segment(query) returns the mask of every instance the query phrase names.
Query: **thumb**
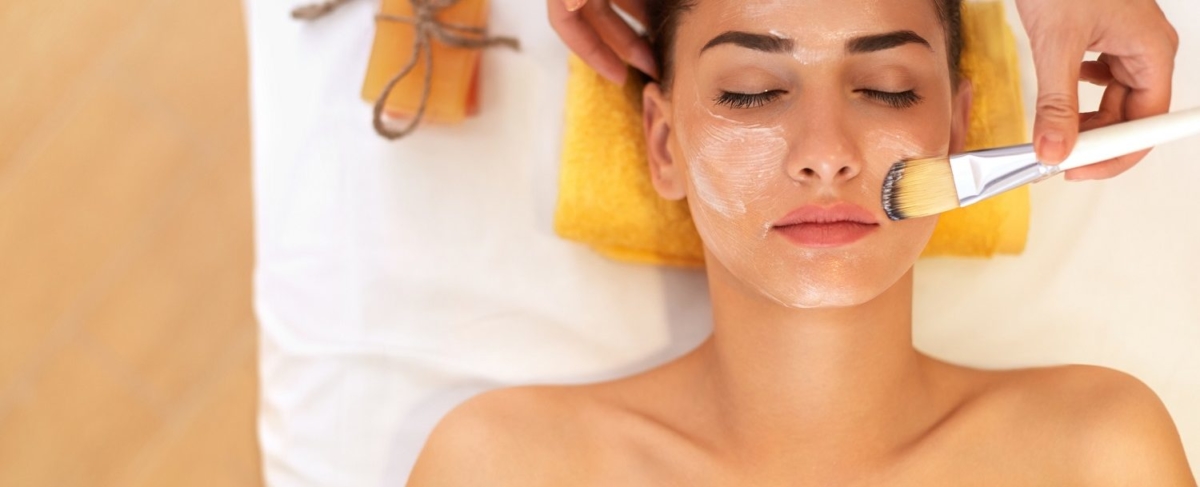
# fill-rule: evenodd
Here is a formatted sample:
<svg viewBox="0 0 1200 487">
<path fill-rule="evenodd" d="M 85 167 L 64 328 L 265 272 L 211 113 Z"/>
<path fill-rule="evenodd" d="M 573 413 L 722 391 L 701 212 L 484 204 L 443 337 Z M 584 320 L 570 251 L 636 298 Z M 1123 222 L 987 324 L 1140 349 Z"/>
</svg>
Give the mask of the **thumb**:
<svg viewBox="0 0 1200 487">
<path fill-rule="evenodd" d="M 1040 160 L 1053 165 L 1062 162 L 1071 152 L 1078 136 L 1079 111 L 1078 90 L 1081 63 L 1085 47 L 1059 32 L 1053 37 L 1030 38 L 1037 78 L 1038 89 L 1033 137 L 1035 149 Z"/>
<path fill-rule="evenodd" d="M 575 11 L 583 7 L 587 0 L 563 0 L 565 6 L 568 11 Z"/>
</svg>

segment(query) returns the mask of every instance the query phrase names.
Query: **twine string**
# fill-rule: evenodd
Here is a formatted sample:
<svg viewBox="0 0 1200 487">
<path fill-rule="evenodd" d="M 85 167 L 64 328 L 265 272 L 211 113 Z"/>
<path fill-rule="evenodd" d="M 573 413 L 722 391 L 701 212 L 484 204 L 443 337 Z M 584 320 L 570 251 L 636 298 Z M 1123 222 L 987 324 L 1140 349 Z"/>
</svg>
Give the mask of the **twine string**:
<svg viewBox="0 0 1200 487">
<path fill-rule="evenodd" d="M 324 16 L 330 13 L 337 8 L 352 0 L 327 0 L 327 1 L 299 6 L 292 10 L 291 15 L 294 19 L 303 20 L 314 20 Z"/>
<path fill-rule="evenodd" d="M 488 37 L 486 28 L 439 21 L 436 17 L 440 11 L 455 4 L 460 0 L 409 0 L 415 13 L 412 17 L 381 14 L 375 16 L 376 21 L 398 22 L 412 25 L 415 30 L 415 38 L 410 58 L 401 70 L 388 80 L 374 104 L 373 111 L 373 127 L 378 134 L 389 140 L 395 140 L 411 134 L 420 123 L 426 111 L 431 91 L 433 67 L 433 40 L 452 47 L 468 49 L 481 49 L 498 46 L 519 50 L 519 42 L 516 38 L 500 36 Z M 383 115 L 387 100 L 396 84 L 414 70 L 418 62 L 423 60 L 425 68 L 421 97 L 414 117 L 401 129 L 393 130 L 384 123 Z M 325 16 L 352 0 L 327 0 L 319 3 L 305 5 L 295 8 L 291 13 L 293 18 L 303 20 L 315 20 Z"/>
</svg>

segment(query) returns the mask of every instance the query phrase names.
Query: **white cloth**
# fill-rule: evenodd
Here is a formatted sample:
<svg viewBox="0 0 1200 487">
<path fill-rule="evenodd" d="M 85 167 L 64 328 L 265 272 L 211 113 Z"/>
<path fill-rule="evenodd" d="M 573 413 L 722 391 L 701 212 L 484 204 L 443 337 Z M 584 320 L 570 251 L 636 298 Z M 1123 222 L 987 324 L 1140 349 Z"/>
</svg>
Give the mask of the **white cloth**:
<svg viewBox="0 0 1200 487">
<path fill-rule="evenodd" d="M 291 20 L 287 12 L 300 1 L 244 1 L 250 49 L 257 264 L 255 303 L 261 329 L 261 406 L 259 431 L 267 483 L 273 487 L 402 485 L 430 429 L 449 408 L 483 389 L 528 382 L 582 382 L 627 375 L 669 360 L 697 345 L 710 330 L 706 287 L 702 273 L 614 263 L 552 233 L 567 53 L 547 24 L 543 2 L 493 1 L 491 31 L 520 37 L 522 52 L 493 49 L 484 54 L 480 116 L 456 127 L 423 126 L 416 135 L 393 144 L 378 138 L 369 127 L 370 107 L 358 95 L 372 40 L 375 2 L 352 2 L 329 17 L 307 24 Z M 1034 189 L 1034 220 L 1027 253 L 1019 258 L 930 260 L 918 265 L 915 339 L 919 348 L 949 360 L 992 367 L 1078 362 L 1100 364 L 1127 371 L 1151 385 L 1169 406 L 1196 465 L 1200 452 L 1200 293 L 1200 221 L 1191 197 L 1200 178 L 1200 138 L 1159 148 L 1135 170 L 1114 180 L 1092 184 L 1043 183 Z M 1200 8 L 1186 0 L 1168 0 L 1162 7 L 1185 35 L 1176 82 L 1176 107 L 1200 106 L 1200 67 L 1185 60 L 1200 59 L 1200 43 L 1186 34 L 1200 30 Z M 1026 110 L 1032 115 L 1033 73 L 1025 55 Z M 1085 106 L 1095 106 L 1099 90 L 1085 91 Z"/>
</svg>

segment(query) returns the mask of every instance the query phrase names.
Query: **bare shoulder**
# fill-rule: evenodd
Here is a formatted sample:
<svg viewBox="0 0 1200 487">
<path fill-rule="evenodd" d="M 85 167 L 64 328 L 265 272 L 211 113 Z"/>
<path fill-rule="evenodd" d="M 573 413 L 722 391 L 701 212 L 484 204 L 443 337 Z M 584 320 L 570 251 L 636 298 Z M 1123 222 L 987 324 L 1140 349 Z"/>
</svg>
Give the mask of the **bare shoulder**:
<svg viewBox="0 0 1200 487">
<path fill-rule="evenodd" d="M 550 485 L 560 482 L 571 474 L 571 463 L 567 457 L 574 436 L 567 418 L 572 405 L 563 393 L 564 388 L 551 386 L 520 386 L 493 390 L 481 393 L 458 405 L 443 417 L 430 434 L 410 474 L 408 487 L 505 486 L 525 486 Z"/>
<path fill-rule="evenodd" d="M 1081 365 L 1016 370 L 1003 386 L 1015 413 L 1019 414 L 1031 428 L 1060 443 L 1063 459 L 1084 475 L 1079 482 L 1086 485 L 1138 485 L 1195 486 L 1178 431 L 1167 409 L 1153 390 L 1140 380 L 1126 373 L 1104 367 Z"/>
</svg>

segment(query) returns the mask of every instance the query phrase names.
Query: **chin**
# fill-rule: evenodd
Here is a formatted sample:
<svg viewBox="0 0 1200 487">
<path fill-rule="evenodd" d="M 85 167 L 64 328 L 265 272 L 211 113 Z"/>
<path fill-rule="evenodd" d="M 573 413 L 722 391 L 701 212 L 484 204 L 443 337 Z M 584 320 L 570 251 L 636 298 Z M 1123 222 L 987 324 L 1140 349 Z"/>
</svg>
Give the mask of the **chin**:
<svg viewBox="0 0 1200 487">
<path fill-rule="evenodd" d="M 709 225 L 710 219 L 698 218 L 697 226 L 705 245 L 706 259 L 709 265 L 720 266 L 724 278 L 748 295 L 757 295 L 785 307 L 800 309 L 853 307 L 873 301 L 897 284 L 909 272 L 932 235 L 937 218 L 915 219 L 886 225 L 872 234 L 849 244 L 830 247 L 799 246 L 775 234 L 751 235 L 754 230 L 728 225 L 723 226 Z"/>
<path fill-rule="evenodd" d="M 896 254 L 866 255 L 849 250 L 830 252 L 809 252 L 778 259 L 733 262 L 733 266 L 723 265 L 746 291 L 755 293 L 784 307 L 801 309 L 853 307 L 867 303 L 877 298 L 895 285 L 913 267 L 910 260 L 898 260 Z M 722 263 L 728 261 L 716 256 Z"/>
<path fill-rule="evenodd" d="M 873 296 L 868 293 L 846 292 L 835 290 L 813 290 L 800 293 L 770 292 L 769 290 L 760 294 L 784 307 L 796 309 L 813 309 L 854 307 L 868 302 L 878 295 Z"/>
<path fill-rule="evenodd" d="M 817 282 L 795 279 L 787 282 L 760 284 L 755 286 L 760 294 L 784 307 L 800 309 L 839 308 L 859 306 L 875 299 L 896 284 L 896 279 L 885 282 L 845 282 L 835 279 L 824 280 Z"/>
</svg>

